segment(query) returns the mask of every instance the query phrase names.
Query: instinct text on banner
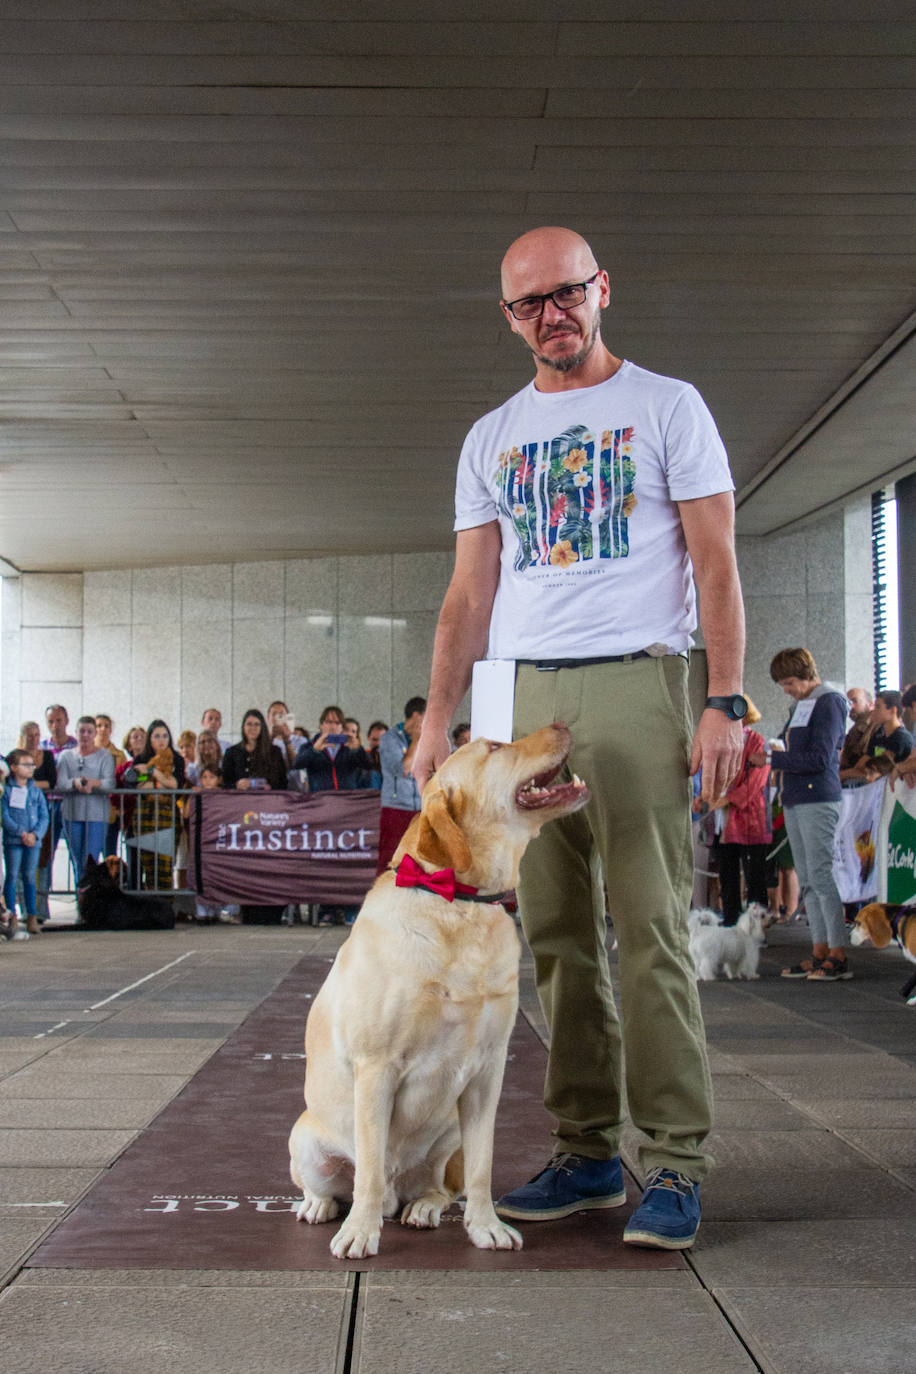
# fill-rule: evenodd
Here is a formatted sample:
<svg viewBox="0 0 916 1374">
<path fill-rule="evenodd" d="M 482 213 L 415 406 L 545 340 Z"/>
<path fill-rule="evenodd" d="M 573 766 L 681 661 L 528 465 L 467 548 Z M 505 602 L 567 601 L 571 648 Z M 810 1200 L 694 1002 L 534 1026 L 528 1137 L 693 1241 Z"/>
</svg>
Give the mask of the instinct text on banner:
<svg viewBox="0 0 916 1374">
<path fill-rule="evenodd" d="M 284 905 L 294 903 L 359 904 L 374 880 L 377 859 L 380 794 L 375 789 L 304 794 L 289 792 L 203 792 L 194 796 L 190 810 L 191 884 L 201 896 L 212 901 Z"/>
</svg>

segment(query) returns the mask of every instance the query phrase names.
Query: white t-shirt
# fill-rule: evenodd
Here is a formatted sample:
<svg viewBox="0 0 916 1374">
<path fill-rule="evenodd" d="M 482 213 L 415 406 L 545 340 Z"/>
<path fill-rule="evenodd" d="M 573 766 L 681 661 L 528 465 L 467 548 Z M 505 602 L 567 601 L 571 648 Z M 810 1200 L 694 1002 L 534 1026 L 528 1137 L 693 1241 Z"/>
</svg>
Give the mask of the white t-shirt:
<svg viewBox="0 0 916 1374">
<path fill-rule="evenodd" d="M 710 413 L 696 390 L 687 383 L 655 374 L 626 361 L 612 378 L 596 386 L 549 394 L 538 391 L 532 383 L 475 424 L 465 440 L 458 468 L 455 530 L 466 530 L 498 519 L 502 537 L 501 572 L 490 624 L 488 658 L 609 657 L 664 643 L 673 653 L 688 649 L 697 620 L 693 577 L 676 502 L 734 490 L 724 447 Z"/>
</svg>

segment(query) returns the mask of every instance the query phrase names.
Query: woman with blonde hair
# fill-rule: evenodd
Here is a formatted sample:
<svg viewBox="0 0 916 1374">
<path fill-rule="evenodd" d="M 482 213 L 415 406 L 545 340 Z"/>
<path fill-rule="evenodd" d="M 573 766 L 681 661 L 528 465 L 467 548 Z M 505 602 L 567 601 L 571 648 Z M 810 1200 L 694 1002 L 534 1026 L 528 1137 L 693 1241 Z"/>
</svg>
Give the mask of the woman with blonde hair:
<svg viewBox="0 0 916 1374">
<path fill-rule="evenodd" d="M 196 760 L 186 766 L 186 779 L 189 786 L 198 786 L 202 770 L 206 767 L 221 769 L 223 753 L 218 737 L 213 731 L 203 729 L 197 734 L 196 745 Z"/>
<path fill-rule="evenodd" d="M 56 781 L 56 767 L 52 751 L 42 749 L 40 742 L 41 736 L 41 727 L 36 721 L 24 721 L 20 727 L 17 747 L 28 751 L 36 766 L 33 780 L 41 790 L 46 791 L 53 789 Z"/>
<path fill-rule="evenodd" d="M 179 733 L 176 743 L 177 749 L 185 761 L 186 771 L 188 767 L 196 761 L 195 749 L 197 736 L 194 731 L 185 729 Z"/>
</svg>

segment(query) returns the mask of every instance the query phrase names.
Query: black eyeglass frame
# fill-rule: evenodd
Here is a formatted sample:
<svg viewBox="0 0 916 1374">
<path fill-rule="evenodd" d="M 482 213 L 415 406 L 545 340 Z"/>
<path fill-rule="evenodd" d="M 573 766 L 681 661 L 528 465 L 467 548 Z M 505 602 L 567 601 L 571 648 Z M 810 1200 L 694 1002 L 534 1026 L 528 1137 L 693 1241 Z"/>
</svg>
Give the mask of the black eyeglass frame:
<svg viewBox="0 0 916 1374">
<path fill-rule="evenodd" d="M 527 322 L 539 318 L 543 313 L 544 306 L 547 300 L 551 300 L 557 309 L 564 310 L 573 309 L 584 303 L 587 297 L 587 288 L 595 282 L 602 269 L 597 269 L 593 276 L 585 281 L 576 283 L 567 283 L 550 292 L 538 296 L 533 294 L 517 298 L 511 302 L 503 302 L 504 307 L 518 322 Z M 534 314 L 519 316 L 515 313 L 515 308 L 521 301 L 532 301 L 540 299 L 540 309 Z M 566 306 L 557 301 L 556 297 L 559 292 L 579 289 L 583 291 L 582 299 Z"/>
</svg>

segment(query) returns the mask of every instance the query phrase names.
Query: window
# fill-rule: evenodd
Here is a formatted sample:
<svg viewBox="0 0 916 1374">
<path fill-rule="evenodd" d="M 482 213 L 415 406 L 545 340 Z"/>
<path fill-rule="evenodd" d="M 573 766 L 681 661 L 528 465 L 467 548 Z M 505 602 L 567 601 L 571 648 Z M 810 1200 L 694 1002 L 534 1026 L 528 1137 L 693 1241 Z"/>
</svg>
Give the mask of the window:
<svg viewBox="0 0 916 1374">
<path fill-rule="evenodd" d="M 872 494 L 873 613 L 875 678 L 876 690 L 899 688 L 899 641 L 897 599 L 897 538 L 896 505 L 893 486 Z"/>
</svg>

